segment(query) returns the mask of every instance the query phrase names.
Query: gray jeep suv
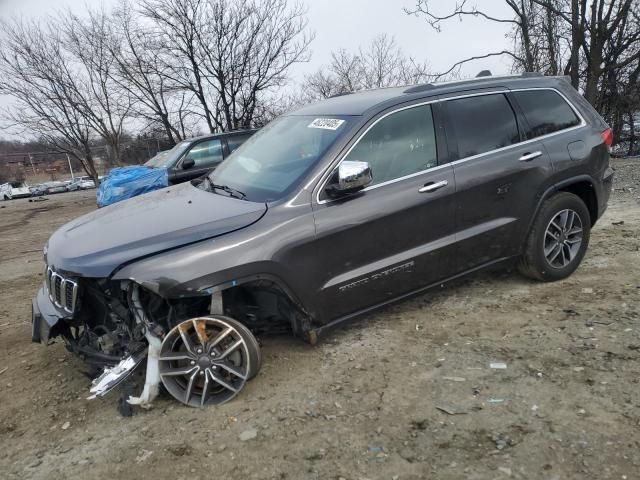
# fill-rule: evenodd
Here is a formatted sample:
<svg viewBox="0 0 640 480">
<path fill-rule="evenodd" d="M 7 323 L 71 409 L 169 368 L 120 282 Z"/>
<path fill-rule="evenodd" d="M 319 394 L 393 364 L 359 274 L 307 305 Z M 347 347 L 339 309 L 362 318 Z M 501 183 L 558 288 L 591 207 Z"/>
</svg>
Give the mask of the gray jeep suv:
<svg viewBox="0 0 640 480">
<path fill-rule="evenodd" d="M 609 165 L 610 128 L 564 78 L 527 75 L 483 78 L 468 81 L 366 91 L 328 99 L 276 119 L 248 140 L 207 177 L 122 202 L 78 218 L 55 232 L 45 246 L 46 280 L 33 302 L 33 340 L 45 343 L 57 336 L 98 371 L 91 390 L 93 396 L 107 394 L 146 359 L 146 381 L 140 396 L 127 398 L 130 404 L 147 404 L 157 395 L 160 383 L 178 400 L 192 406 L 221 403 L 235 396 L 260 368 L 260 350 L 254 334 L 287 330 L 313 343 L 326 328 L 482 268 L 515 259 L 524 275 L 544 282 L 564 279 L 578 267 L 588 246 L 590 230 L 607 206 L 613 173 Z"/>
</svg>

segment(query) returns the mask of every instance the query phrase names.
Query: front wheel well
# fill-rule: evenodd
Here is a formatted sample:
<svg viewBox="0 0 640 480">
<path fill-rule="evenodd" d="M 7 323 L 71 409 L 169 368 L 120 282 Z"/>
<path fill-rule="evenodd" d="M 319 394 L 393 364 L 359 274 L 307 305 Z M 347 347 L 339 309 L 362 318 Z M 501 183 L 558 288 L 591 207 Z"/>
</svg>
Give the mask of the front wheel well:
<svg viewBox="0 0 640 480">
<path fill-rule="evenodd" d="M 590 214 L 591 226 L 595 224 L 598 217 L 598 206 L 596 193 L 592 183 L 585 180 L 586 181 L 581 181 L 564 186 L 557 190 L 571 193 L 579 197 L 585 204 Z"/>
<path fill-rule="evenodd" d="M 310 329 L 310 322 L 308 317 L 285 290 L 278 283 L 271 280 L 260 279 L 241 284 L 222 291 L 223 310 L 225 314 L 240 321 L 254 333 L 292 333 L 305 339 Z"/>
</svg>

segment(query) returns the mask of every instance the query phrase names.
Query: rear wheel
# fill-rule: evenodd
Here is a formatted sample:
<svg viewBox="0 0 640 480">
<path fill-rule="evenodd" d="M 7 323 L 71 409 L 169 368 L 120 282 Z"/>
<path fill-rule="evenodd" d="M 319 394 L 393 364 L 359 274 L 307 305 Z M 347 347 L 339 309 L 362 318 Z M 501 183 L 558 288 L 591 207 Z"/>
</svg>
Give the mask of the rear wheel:
<svg viewBox="0 0 640 480">
<path fill-rule="evenodd" d="M 528 237 L 523 255 L 519 265 L 519 271 L 527 277 L 543 281 L 553 281 L 566 278 L 576 270 L 585 254 L 589 242 L 591 222 L 589 212 L 583 201 L 576 195 L 566 192 L 560 192 L 544 202 L 535 220 Z"/>
<path fill-rule="evenodd" d="M 210 316 L 192 319 L 180 323 L 167 334 L 162 344 L 160 356 L 160 376 L 163 384 L 172 396 L 186 405 L 195 406 L 215 405 L 227 402 L 240 392 L 248 380 L 257 374 L 261 365 L 261 357 L 258 342 L 248 329 L 238 321 L 224 316 Z"/>
</svg>

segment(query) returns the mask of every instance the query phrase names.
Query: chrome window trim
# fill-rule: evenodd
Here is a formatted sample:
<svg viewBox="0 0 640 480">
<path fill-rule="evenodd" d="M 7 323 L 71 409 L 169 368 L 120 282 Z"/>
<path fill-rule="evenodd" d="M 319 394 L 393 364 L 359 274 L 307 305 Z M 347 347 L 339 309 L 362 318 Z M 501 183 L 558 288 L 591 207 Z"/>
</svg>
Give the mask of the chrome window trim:
<svg viewBox="0 0 640 480">
<path fill-rule="evenodd" d="M 529 88 L 507 89 L 482 92 L 443 98 L 432 99 L 427 101 L 406 106 L 387 112 L 375 121 L 365 129 L 347 151 L 326 169 L 318 183 L 319 187 L 315 195 L 316 203 L 320 205 L 336 201 L 336 199 L 330 199 L 320 200 L 320 194 L 324 189 L 330 175 L 351 152 L 366 134 L 379 122 L 391 115 L 407 109 L 463 98 L 496 94 L 504 94 L 512 92 L 542 90 L 550 90 L 556 92 L 569 106 L 580 121 L 580 124 L 504 147 L 453 161 L 378 184 L 367 187 L 362 190 L 364 192 L 421 175 L 428 172 L 433 172 L 448 166 L 453 166 L 491 154 L 501 152 L 516 147 L 538 141 L 587 126 L 587 122 L 579 111 L 563 93 L 552 87 L 527 87 Z"/>
</svg>

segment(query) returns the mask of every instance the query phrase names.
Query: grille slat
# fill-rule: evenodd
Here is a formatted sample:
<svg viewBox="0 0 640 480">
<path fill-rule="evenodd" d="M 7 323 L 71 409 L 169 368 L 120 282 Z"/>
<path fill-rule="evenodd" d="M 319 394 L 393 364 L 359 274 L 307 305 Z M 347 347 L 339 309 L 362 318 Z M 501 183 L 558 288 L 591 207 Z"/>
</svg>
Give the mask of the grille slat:
<svg viewBox="0 0 640 480">
<path fill-rule="evenodd" d="M 61 308 L 70 313 L 74 313 L 77 296 L 78 283 L 74 281 L 64 277 L 48 267 L 46 275 L 46 285 L 49 295 L 50 300 L 58 307 Z"/>
<path fill-rule="evenodd" d="M 60 304 L 61 295 L 62 277 L 61 277 L 56 274 L 55 273 L 54 280 L 54 285 L 53 294 L 56 304 Z"/>
</svg>

